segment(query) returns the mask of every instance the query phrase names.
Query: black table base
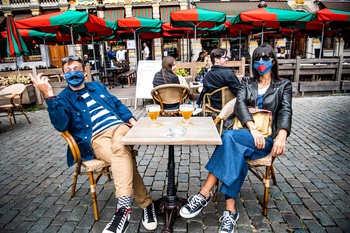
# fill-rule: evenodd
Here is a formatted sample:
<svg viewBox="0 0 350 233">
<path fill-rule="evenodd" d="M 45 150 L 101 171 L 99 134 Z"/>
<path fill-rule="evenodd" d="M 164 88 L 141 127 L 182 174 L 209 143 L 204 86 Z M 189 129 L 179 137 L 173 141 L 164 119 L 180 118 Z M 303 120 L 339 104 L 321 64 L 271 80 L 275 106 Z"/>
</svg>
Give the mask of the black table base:
<svg viewBox="0 0 350 233">
<path fill-rule="evenodd" d="M 175 178 L 175 173 L 174 150 L 174 146 L 169 144 L 169 153 L 167 173 L 168 178 L 167 193 L 167 197 L 162 197 L 155 202 L 155 206 L 159 214 L 165 215 L 165 228 L 161 231 L 164 233 L 173 233 L 173 224 L 175 220 L 179 215 L 179 212 L 183 205 L 187 203 L 187 199 L 176 197 Z"/>
<path fill-rule="evenodd" d="M 187 204 L 187 200 L 183 198 L 174 197 L 174 200 L 168 200 L 168 197 L 162 197 L 156 201 L 155 202 L 156 209 L 158 214 L 164 215 L 165 219 L 165 226 L 163 230 L 162 229 L 162 233 L 172 233 L 173 231 L 173 224 L 175 220 L 179 216 L 179 212 L 183 205 Z"/>
</svg>

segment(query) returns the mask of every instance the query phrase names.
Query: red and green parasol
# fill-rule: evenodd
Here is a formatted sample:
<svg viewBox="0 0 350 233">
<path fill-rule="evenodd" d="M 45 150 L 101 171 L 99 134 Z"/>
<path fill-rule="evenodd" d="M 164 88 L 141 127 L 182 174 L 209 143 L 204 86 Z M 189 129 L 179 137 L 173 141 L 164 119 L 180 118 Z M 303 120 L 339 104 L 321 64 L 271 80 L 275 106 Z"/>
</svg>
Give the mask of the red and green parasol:
<svg viewBox="0 0 350 233">
<path fill-rule="evenodd" d="M 55 33 L 59 32 L 71 35 L 72 44 L 74 44 L 73 34 L 78 34 L 82 36 L 87 35 L 97 34 L 100 36 L 109 36 L 113 35 L 116 28 L 115 23 L 97 17 L 84 11 L 75 11 L 69 10 L 64 12 L 57 12 L 24 19 L 16 21 L 17 27 L 23 29 L 35 29 L 44 32 L 51 32 Z"/>
<path fill-rule="evenodd" d="M 350 12 L 325 8 L 326 9 L 318 10 L 315 15 L 317 15 L 317 20 L 323 22 L 322 36 L 321 41 L 321 46 L 320 51 L 319 58 L 321 58 L 323 51 L 324 37 L 326 26 L 326 22 L 331 23 L 333 28 L 337 28 L 341 27 L 344 28 L 349 25 L 350 19 Z"/>
<path fill-rule="evenodd" d="M 146 32 L 159 33 L 161 32 L 162 21 L 160 20 L 146 18 L 138 17 L 128 17 L 126 18 L 119 19 L 116 21 L 117 29 L 117 33 L 123 33 L 123 31 L 127 30 L 132 31 L 133 35 L 134 33 L 134 38 L 135 42 L 137 41 L 137 37 L 136 33 Z M 137 54 L 137 62 L 139 59 L 140 54 L 138 52 Z M 137 43 L 135 43 L 136 45 L 136 51 L 138 51 L 137 47 L 139 47 Z"/>
<path fill-rule="evenodd" d="M 348 11 L 335 10 L 326 8 L 325 9 L 319 10 L 317 12 L 317 19 L 320 21 L 342 21 L 342 22 L 346 21 L 350 22 L 350 12 Z"/>
<path fill-rule="evenodd" d="M 203 28 L 211 28 L 215 26 L 217 26 L 225 22 L 226 20 L 226 13 L 217 11 L 213 11 L 205 9 L 197 8 L 192 8 L 194 9 L 183 10 L 171 12 L 170 19 L 171 25 L 174 27 L 185 27 L 194 28 L 194 38 L 196 42 L 197 34 L 197 29 L 198 27 Z M 194 49 L 194 53 L 196 56 L 196 45 Z"/>
<path fill-rule="evenodd" d="M 272 8 L 260 8 L 249 11 L 239 13 L 239 23 L 250 23 L 254 26 L 261 26 L 262 33 L 264 32 L 264 28 L 268 27 L 275 28 L 279 26 L 283 27 L 293 25 L 297 22 L 307 22 L 311 21 L 316 17 L 312 13 L 289 10 L 278 9 Z M 263 44 L 263 36 L 261 41 Z"/>
<path fill-rule="evenodd" d="M 28 55 L 29 53 L 24 41 L 19 32 L 16 26 L 12 17 L 13 16 L 8 16 L 7 19 L 6 27 L 7 39 L 7 56 L 12 57 L 18 57 L 24 55 Z"/>
</svg>

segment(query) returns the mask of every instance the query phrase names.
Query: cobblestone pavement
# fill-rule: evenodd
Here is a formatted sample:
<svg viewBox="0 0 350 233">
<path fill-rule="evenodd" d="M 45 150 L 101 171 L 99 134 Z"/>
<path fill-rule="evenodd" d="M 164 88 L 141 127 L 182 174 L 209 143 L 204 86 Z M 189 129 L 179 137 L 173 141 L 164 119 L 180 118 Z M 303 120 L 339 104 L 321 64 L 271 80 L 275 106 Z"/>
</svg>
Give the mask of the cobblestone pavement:
<svg viewBox="0 0 350 233">
<path fill-rule="evenodd" d="M 293 131 L 288 140 L 287 151 L 285 155 L 278 158 L 274 163 L 277 175 L 277 186 L 271 185 L 270 192 L 268 217 L 262 216 L 261 204 L 263 193 L 263 185 L 249 172 L 236 205 L 240 215 L 237 228 L 240 233 L 251 232 L 327 232 L 331 233 L 350 232 L 350 96 L 328 96 L 321 97 L 293 98 Z M 1 148 L 0 159 L 0 232 L 64 232 L 101 232 L 113 214 L 117 201 L 114 196 L 113 182 L 108 182 L 104 177 L 100 181 L 97 189 L 100 212 L 100 221 L 94 221 L 89 190 L 89 183 L 86 177 L 79 179 L 75 197 L 69 197 L 73 174 L 73 168 L 67 168 L 65 156 L 66 146 L 64 139 L 54 130 L 49 121 L 46 110 L 28 113 L 33 124 L 28 124 L 23 116 L 18 116 L 14 131 L 9 131 L 9 126 L 6 118 L 1 118 L 0 131 Z M 178 195 L 185 198 L 198 192 L 200 185 L 206 180 L 207 172 L 203 167 L 214 150 L 214 146 L 175 146 L 176 164 L 176 175 Z M 138 166 L 146 184 L 155 200 L 166 193 L 167 146 L 139 146 Z M 225 207 L 222 193 L 216 203 L 211 202 L 200 215 L 190 220 L 179 218 L 175 221 L 174 232 L 217 232 L 219 219 Z M 133 203 L 131 223 L 128 232 L 146 232 L 141 223 L 141 210 Z M 131 109 L 136 117 L 145 116 L 144 108 Z M 155 232 L 161 232 L 164 225 L 163 216 L 158 216 L 159 226 Z M 129 107 L 134 104 L 129 102 Z"/>
</svg>

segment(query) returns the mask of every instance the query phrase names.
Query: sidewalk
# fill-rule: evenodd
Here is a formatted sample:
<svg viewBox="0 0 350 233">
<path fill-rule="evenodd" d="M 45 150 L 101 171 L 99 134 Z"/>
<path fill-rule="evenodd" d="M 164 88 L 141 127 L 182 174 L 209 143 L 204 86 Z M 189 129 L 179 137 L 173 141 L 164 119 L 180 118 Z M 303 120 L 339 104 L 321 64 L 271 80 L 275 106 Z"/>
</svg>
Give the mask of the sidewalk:
<svg viewBox="0 0 350 233">
<path fill-rule="evenodd" d="M 263 185 L 253 175 L 249 173 L 237 201 L 237 208 L 240 214 L 238 225 L 238 233 L 255 232 L 318 232 L 338 233 L 350 231 L 350 96 L 326 96 L 328 97 L 293 98 L 293 130 L 288 140 L 286 153 L 274 162 L 278 186 L 271 185 L 270 192 L 268 217 L 262 216 L 261 202 L 263 198 Z M 112 216 L 117 202 L 115 198 L 113 182 L 107 182 L 105 177 L 100 180 L 97 190 L 97 196 L 100 213 L 100 221 L 94 221 L 89 190 L 89 183 L 87 179 L 79 179 L 75 197 L 70 199 L 70 189 L 74 170 L 66 165 L 66 145 L 64 139 L 51 126 L 46 110 L 27 113 L 33 124 L 28 124 L 23 116 L 18 116 L 13 131 L 9 131 L 9 124 L 7 118 L 1 118 L 0 131 L 1 148 L 0 159 L 0 232 L 63 232 L 93 232 L 100 233 Z M 176 177 L 179 196 L 185 198 L 198 192 L 199 188 L 206 179 L 207 173 L 204 166 L 214 150 L 214 146 L 175 146 Z M 138 146 L 139 154 L 137 158 L 140 172 L 153 198 L 157 199 L 166 192 L 167 146 Z M 217 232 L 220 217 L 225 207 L 224 196 L 220 193 L 217 203 L 210 202 L 200 215 L 190 220 L 179 218 L 175 221 L 174 232 L 208 233 Z M 140 107 L 134 110 L 132 87 L 114 88 L 110 91 L 123 99 L 137 117 L 146 116 L 145 109 Z M 141 209 L 134 203 L 128 232 L 147 232 L 141 225 Z M 164 225 L 163 216 L 158 216 L 159 226 L 155 232 L 161 232 Z"/>
</svg>

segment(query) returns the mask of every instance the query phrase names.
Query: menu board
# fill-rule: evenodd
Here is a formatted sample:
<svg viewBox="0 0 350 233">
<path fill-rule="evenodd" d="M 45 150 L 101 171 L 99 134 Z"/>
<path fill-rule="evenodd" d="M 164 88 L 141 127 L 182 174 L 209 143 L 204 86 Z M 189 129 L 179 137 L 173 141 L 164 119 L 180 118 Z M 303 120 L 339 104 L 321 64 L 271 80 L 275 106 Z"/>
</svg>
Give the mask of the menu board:
<svg viewBox="0 0 350 233">
<path fill-rule="evenodd" d="M 137 106 L 137 99 L 139 98 L 148 99 L 152 99 L 151 92 L 153 88 L 153 81 L 155 73 L 161 70 L 161 61 L 147 60 L 141 60 L 138 62 L 137 71 L 136 93 L 135 100 L 135 109 Z"/>
</svg>

